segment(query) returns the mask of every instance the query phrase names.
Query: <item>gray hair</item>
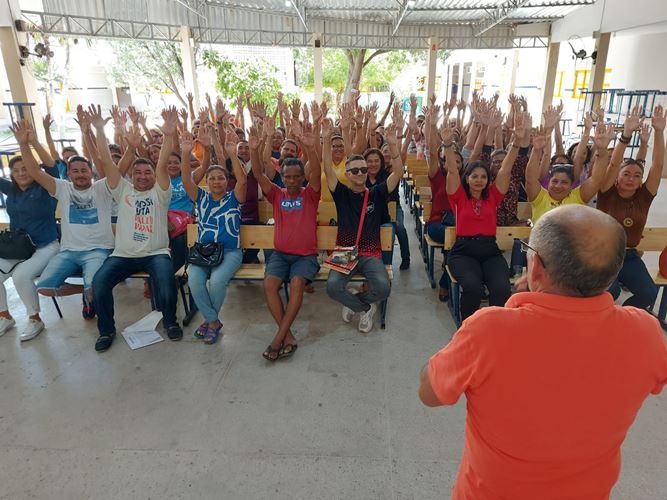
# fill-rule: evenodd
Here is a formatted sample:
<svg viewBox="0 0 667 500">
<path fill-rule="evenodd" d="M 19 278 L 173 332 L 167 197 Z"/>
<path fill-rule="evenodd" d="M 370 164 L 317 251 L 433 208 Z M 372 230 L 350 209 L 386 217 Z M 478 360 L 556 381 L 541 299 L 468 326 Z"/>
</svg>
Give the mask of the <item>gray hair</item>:
<svg viewBox="0 0 667 500">
<path fill-rule="evenodd" d="M 567 295 L 585 297 L 596 296 L 606 291 L 617 276 L 623 264 L 626 244 L 626 235 L 622 226 L 605 213 L 610 220 L 605 229 L 611 237 L 602 239 L 596 244 L 595 238 L 590 238 L 589 235 L 579 233 L 567 224 L 567 220 L 557 216 L 548 217 L 546 213 L 538 222 L 531 232 L 530 243 L 537 251 L 544 265 L 546 273 L 554 285 Z"/>
</svg>

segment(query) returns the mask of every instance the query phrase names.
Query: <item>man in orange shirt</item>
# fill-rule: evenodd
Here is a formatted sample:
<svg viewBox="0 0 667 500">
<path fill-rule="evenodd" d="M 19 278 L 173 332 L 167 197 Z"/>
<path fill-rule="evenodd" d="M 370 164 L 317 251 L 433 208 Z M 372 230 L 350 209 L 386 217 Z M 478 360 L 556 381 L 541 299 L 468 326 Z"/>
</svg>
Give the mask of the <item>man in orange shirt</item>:
<svg viewBox="0 0 667 500">
<path fill-rule="evenodd" d="M 478 500 L 502 499 L 523 500 L 607 499 L 620 473 L 620 447 L 646 396 L 660 393 L 667 380 L 667 342 L 657 320 L 641 309 L 617 306 L 607 290 L 623 263 L 626 242 L 624 230 L 612 217 L 590 207 L 573 205 L 557 208 L 542 216 L 532 231 L 529 243 L 523 243 L 528 253 L 528 292 L 513 295 L 504 308 L 486 307 L 466 320 L 447 346 L 433 356 L 421 373 L 420 398 L 426 406 L 454 405 L 463 393 L 468 401 L 464 451 L 452 498 Z"/>
</svg>

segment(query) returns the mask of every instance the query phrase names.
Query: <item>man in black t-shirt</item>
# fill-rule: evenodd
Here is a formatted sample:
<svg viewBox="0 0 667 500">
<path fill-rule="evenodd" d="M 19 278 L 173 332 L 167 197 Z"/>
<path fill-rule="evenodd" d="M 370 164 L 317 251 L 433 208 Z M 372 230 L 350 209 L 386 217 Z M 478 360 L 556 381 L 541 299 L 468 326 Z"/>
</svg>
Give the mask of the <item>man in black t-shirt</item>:
<svg viewBox="0 0 667 500">
<path fill-rule="evenodd" d="M 347 275 L 333 270 L 330 272 L 327 284 L 327 292 L 330 297 L 344 305 L 342 314 L 344 322 L 350 322 L 355 313 L 361 313 L 358 329 L 365 334 L 372 329 L 374 314 L 377 308 L 376 303 L 386 299 L 390 292 L 389 278 L 382 260 L 380 237 L 380 228 L 390 193 L 397 188 L 402 170 L 402 163 L 398 149 L 396 127 L 392 124 L 386 130 L 387 140 L 392 152 L 392 172 L 385 182 L 381 182 L 368 189 L 368 198 L 365 217 L 358 245 L 358 264 L 352 273 Z M 322 131 L 324 140 L 323 151 L 323 163 L 328 187 L 331 192 L 336 205 L 338 220 L 337 246 L 355 246 L 364 198 L 366 192 L 367 166 L 363 156 L 351 155 L 346 162 L 346 176 L 350 182 L 350 188 L 339 182 L 332 167 L 332 150 L 331 145 L 332 125 L 329 119 L 322 122 Z M 362 273 L 368 281 L 368 287 L 365 291 L 355 294 L 347 290 L 347 285 L 354 273 Z"/>
</svg>

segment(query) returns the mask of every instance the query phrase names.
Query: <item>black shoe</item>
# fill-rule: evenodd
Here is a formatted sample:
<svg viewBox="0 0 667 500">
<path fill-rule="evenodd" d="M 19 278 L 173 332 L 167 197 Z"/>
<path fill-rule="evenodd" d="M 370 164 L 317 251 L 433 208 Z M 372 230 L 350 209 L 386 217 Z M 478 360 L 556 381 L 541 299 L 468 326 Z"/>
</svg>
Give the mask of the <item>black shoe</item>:
<svg viewBox="0 0 667 500">
<path fill-rule="evenodd" d="M 100 335 L 96 342 L 95 347 L 96 352 L 103 352 L 107 350 L 111 347 L 113 340 L 116 334 L 114 333 L 104 335 Z"/>
<path fill-rule="evenodd" d="M 183 332 L 181 328 L 178 324 L 176 324 L 171 326 L 167 327 L 167 334 L 169 339 L 173 341 L 177 341 L 182 339 L 183 335 Z"/>
<path fill-rule="evenodd" d="M 410 259 L 408 258 L 406 259 L 402 259 L 399 269 L 402 270 L 407 270 L 410 266 Z"/>
</svg>

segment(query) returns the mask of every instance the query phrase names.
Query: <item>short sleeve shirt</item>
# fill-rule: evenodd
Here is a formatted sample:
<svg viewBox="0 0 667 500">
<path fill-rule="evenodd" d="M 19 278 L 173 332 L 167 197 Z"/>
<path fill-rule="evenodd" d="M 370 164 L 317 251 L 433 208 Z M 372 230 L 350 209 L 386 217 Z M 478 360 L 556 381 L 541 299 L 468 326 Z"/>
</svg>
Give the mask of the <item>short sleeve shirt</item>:
<svg viewBox="0 0 667 500">
<path fill-rule="evenodd" d="M 280 188 L 273 183 L 271 189 L 266 198 L 272 203 L 275 222 L 274 241 L 274 248 L 280 252 L 292 255 L 308 256 L 317 254 L 317 211 L 320 198 L 320 193 L 309 186 L 301 189 L 298 195 L 293 196 L 288 193 L 286 188 Z"/>
<path fill-rule="evenodd" d="M 623 226 L 626 233 L 627 241 L 627 247 L 633 248 L 639 245 L 645 225 L 647 220 L 648 212 L 654 198 L 654 195 L 647 189 L 645 184 L 643 184 L 631 198 L 624 198 L 619 195 L 616 186 L 612 186 L 608 191 L 598 193 L 597 208 L 612 216 Z"/>
<path fill-rule="evenodd" d="M 104 180 L 95 181 L 90 188 L 83 190 L 76 190 L 72 183 L 68 181 L 57 179 L 55 196 L 60 206 L 62 231 L 61 250 L 86 251 L 100 248 L 107 249 L 114 249 L 114 238 L 111 220 L 113 198 Z"/>
<path fill-rule="evenodd" d="M 431 186 L 432 196 L 432 205 L 431 214 L 428 222 L 436 223 L 440 223 L 445 212 L 451 211 L 451 207 L 446 192 L 446 175 L 439 167 L 437 172 L 433 177 L 429 177 L 429 181 Z"/>
<path fill-rule="evenodd" d="M 478 200 L 467 196 L 462 184 L 453 195 L 448 195 L 449 201 L 453 209 L 456 221 L 456 232 L 457 236 L 476 236 L 480 235 L 491 236 L 496 236 L 496 212 L 504 196 L 498 190 L 494 182 L 489 188 L 487 200 L 482 198 Z"/>
<path fill-rule="evenodd" d="M 386 182 L 382 182 L 368 189 L 369 194 L 365 217 L 358 246 L 359 255 L 377 257 L 382 257 L 380 233 L 383 214 L 387 204 L 388 194 Z M 364 192 L 356 193 L 346 186 L 338 182 L 333 193 L 338 219 L 337 245 L 349 247 L 355 245 L 364 197 Z"/>
<path fill-rule="evenodd" d="M 346 167 L 345 163 L 347 158 L 344 158 L 340 163 L 331 165 L 335 173 L 339 183 L 341 183 L 346 186 L 350 187 L 350 182 L 346 175 Z M 333 194 L 329 191 L 326 176 L 323 165 L 321 165 L 321 185 L 322 187 L 321 200 L 326 202 L 330 202 L 334 201 Z"/>
<path fill-rule="evenodd" d="M 183 184 L 182 178 L 180 175 L 170 179 L 172 191 L 171 202 L 170 200 L 169 210 L 180 210 L 189 213 L 193 212 L 194 205 L 187 193 Z"/>
<path fill-rule="evenodd" d="M 443 404 L 452 405 L 464 394 L 467 401 L 467 412 L 464 451 L 452 498 L 456 500 L 465 499 L 559 500 L 565 498 L 607 500 L 620 470 L 620 447 L 645 398 L 660 393 L 667 381 L 667 341 L 657 320 L 644 311 L 631 307 L 616 306 L 608 292 L 588 299 L 529 292 L 512 295 L 504 308 L 487 307 L 465 320 L 448 345 L 431 358 L 428 365 L 428 376 L 436 396 Z"/>
<path fill-rule="evenodd" d="M 577 204 L 585 204 L 580 193 L 580 187 L 572 189 L 568 195 L 561 201 L 554 200 L 549 194 L 547 190 L 541 187 L 538 196 L 531 202 L 532 212 L 532 220 L 534 223 L 538 221 L 541 216 L 552 209 L 562 205 Z"/>
<path fill-rule="evenodd" d="M 171 195 L 171 185 L 165 191 L 156 183 L 149 191 L 137 191 L 127 179 L 121 178 L 116 188 L 110 191 L 118 204 L 118 217 L 116 229 L 116 245 L 112 257 L 136 258 L 162 254 L 170 255 L 167 216 Z"/>
<path fill-rule="evenodd" d="M 233 191 L 228 191 L 221 200 L 214 200 L 211 193 L 198 187 L 197 206 L 198 243 L 222 243 L 226 249 L 238 249 L 240 245 L 240 229 L 241 217 L 240 204 Z"/>
</svg>

